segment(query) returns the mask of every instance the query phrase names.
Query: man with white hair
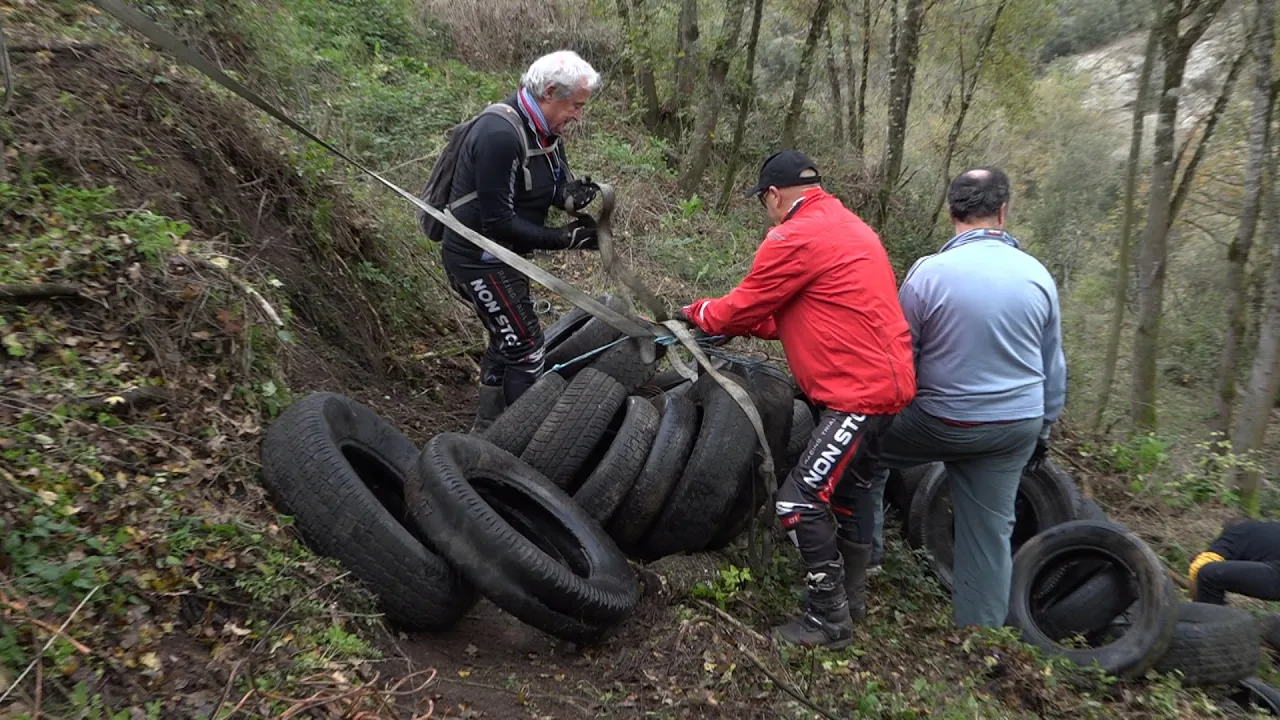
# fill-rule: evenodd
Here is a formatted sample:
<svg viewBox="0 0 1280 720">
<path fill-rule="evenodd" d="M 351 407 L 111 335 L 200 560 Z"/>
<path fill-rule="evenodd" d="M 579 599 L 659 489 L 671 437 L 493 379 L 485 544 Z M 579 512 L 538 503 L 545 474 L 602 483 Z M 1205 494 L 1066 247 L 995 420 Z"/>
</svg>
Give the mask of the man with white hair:
<svg viewBox="0 0 1280 720">
<path fill-rule="evenodd" d="M 451 212 L 460 222 L 525 257 L 535 250 L 597 249 L 595 222 L 590 216 L 576 214 L 593 200 L 599 190 L 587 176 L 577 180 L 570 171 L 560 135 L 572 123 L 580 120 L 590 95 L 600 85 L 600 75 L 573 51 L 557 51 L 536 59 L 526 71 L 516 92 L 473 121 L 459 150 L 449 198 Z M 534 383 L 544 370 L 544 337 L 530 294 L 528 278 L 447 228 L 443 235 L 442 261 L 454 289 L 474 306 L 491 339 L 482 359 L 477 416 L 471 432 L 480 432 Z M 575 219 L 560 229 L 545 227 L 546 216 L 552 204 L 575 215 Z"/>
</svg>

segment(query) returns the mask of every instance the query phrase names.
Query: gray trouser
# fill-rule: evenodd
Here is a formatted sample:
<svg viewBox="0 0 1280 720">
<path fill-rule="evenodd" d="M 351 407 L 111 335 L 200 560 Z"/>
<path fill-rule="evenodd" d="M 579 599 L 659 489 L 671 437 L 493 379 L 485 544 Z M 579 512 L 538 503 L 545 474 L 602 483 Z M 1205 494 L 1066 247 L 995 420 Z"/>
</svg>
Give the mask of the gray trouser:
<svg viewBox="0 0 1280 720">
<path fill-rule="evenodd" d="M 1010 538 L 1014 525 L 1016 492 L 1024 468 L 1032 455 L 1043 420 L 1038 418 L 965 427 L 949 424 L 922 411 L 914 403 L 897 415 L 882 439 L 879 471 L 872 490 L 882 497 L 889 468 L 906 468 L 926 462 L 943 461 L 950 477 L 955 526 L 953 616 L 957 625 L 1003 626 L 1007 615 L 1012 568 Z M 881 513 L 876 515 L 878 544 L 880 536 Z"/>
</svg>

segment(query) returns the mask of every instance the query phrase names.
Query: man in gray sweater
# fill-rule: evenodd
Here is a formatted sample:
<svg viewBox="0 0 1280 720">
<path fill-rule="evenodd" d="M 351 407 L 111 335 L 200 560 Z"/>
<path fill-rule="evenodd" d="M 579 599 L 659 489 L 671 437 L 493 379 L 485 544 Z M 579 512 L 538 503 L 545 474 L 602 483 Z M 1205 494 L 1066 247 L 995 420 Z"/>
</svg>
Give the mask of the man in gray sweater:
<svg viewBox="0 0 1280 720">
<path fill-rule="evenodd" d="M 1044 457 L 1051 427 L 1065 405 L 1066 367 L 1061 341 L 1059 303 L 1055 281 L 1039 261 L 1019 248 L 1018 241 L 1005 230 L 1010 192 L 1008 176 L 997 168 L 981 167 L 960 174 L 950 185 L 947 196 L 955 234 L 937 253 L 920 258 L 910 270 L 898 294 L 912 332 L 917 372 L 917 393 L 911 405 L 898 414 L 882 441 L 881 465 L 876 484 L 881 491 L 890 467 L 902 468 L 942 460 L 950 476 L 955 528 L 953 611 L 957 625 L 1000 626 L 1006 619 L 1012 567 L 1010 540 L 1014 524 L 1016 491 L 1025 466 Z"/>
</svg>

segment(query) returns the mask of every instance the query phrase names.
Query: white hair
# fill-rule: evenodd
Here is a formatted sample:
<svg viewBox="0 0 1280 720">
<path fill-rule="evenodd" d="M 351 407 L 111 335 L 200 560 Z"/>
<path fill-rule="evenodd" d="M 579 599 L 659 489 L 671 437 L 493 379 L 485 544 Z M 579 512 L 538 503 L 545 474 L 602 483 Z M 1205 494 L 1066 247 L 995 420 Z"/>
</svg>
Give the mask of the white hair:
<svg viewBox="0 0 1280 720">
<path fill-rule="evenodd" d="M 600 74 L 586 61 L 573 51 L 563 50 L 542 56 L 532 63 L 521 78 L 521 86 L 530 92 L 536 99 L 543 100 L 548 85 L 557 85 L 559 97 L 567 97 L 583 86 L 593 92 L 599 87 L 601 80 Z"/>
</svg>

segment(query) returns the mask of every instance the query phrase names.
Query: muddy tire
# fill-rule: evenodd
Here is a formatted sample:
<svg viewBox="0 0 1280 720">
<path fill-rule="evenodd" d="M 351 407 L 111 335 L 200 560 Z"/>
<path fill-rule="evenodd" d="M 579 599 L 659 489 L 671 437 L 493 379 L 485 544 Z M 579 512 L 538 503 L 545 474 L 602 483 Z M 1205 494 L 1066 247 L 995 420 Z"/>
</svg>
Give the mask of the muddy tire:
<svg viewBox="0 0 1280 720">
<path fill-rule="evenodd" d="M 599 319 L 591 316 L 581 309 L 575 308 L 550 327 L 544 334 L 546 339 L 545 354 L 545 367 L 549 369 L 559 364 L 569 363 L 557 372 L 566 378 L 571 378 L 594 361 L 599 356 L 580 357 L 586 353 L 604 346 L 622 336 L 621 332 Z M 625 299 L 609 296 L 596 298 L 612 310 L 623 312 L 627 310 Z"/>
<path fill-rule="evenodd" d="M 539 380 L 506 409 L 481 436 L 504 450 L 517 456 L 524 452 L 537 430 L 548 416 L 565 389 L 567 381 L 557 373 L 545 373 Z"/>
<path fill-rule="evenodd" d="M 939 471 L 940 463 L 930 465 L 913 495 L 907 521 L 907 540 L 911 547 L 925 549 L 929 554 L 931 568 L 941 584 L 949 591 L 953 586 L 954 530 L 949 473 Z M 1016 553 L 1027 540 L 1050 527 L 1075 519 L 1078 506 L 1078 495 L 1068 478 L 1065 483 L 1062 475 L 1044 470 L 1045 462 L 1040 470 L 1023 474 L 1015 498 L 1015 526 L 1010 541 L 1012 553 Z"/>
<path fill-rule="evenodd" d="M 626 400 L 626 393 L 618 382 L 606 374 L 587 368 L 580 371 L 568 385 L 546 418 L 538 428 L 520 458 L 544 475 L 560 488 L 571 488 L 576 475 L 584 466 L 599 441 L 603 438 L 616 414 Z"/>
<path fill-rule="evenodd" d="M 389 622 L 406 630 L 441 629 L 455 622 L 474 605 L 476 589 L 434 551 L 433 546 L 408 518 L 404 494 L 419 450 L 391 424 L 364 405 L 338 394 L 324 392 L 312 394 L 290 405 L 267 429 L 261 451 L 263 483 L 280 511 L 292 515 L 299 533 L 320 554 L 336 558 L 374 593 Z"/>
<path fill-rule="evenodd" d="M 577 641 L 591 640 L 629 614 L 639 599 L 639 586 L 623 555 L 595 521 L 559 488 L 518 458 L 477 437 L 445 432 L 429 440 L 419 457 L 405 495 L 413 520 L 458 570 L 500 607 L 529 624 L 557 636 Z"/>
<path fill-rule="evenodd" d="M 690 396 L 702 406 L 702 421 L 692 452 L 679 480 L 642 545 L 642 557 L 653 559 L 681 552 L 697 552 L 709 543 L 725 520 L 741 486 L 741 479 L 749 474 L 758 441 L 750 421 L 734 399 L 709 375 L 703 375 L 690 391 Z M 723 374 L 746 388 L 744 379 L 729 372 Z"/>
<path fill-rule="evenodd" d="M 686 465 L 699 430 L 699 410 L 692 401 L 684 397 L 673 397 L 665 400 L 654 443 L 637 478 L 608 526 L 609 533 L 626 553 L 632 554 L 653 525 Z"/>
<path fill-rule="evenodd" d="M 1267 684 L 1257 677 L 1250 677 L 1239 682 L 1231 694 L 1231 699 L 1243 709 L 1252 713 L 1260 712 L 1274 716 L 1280 716 L 1280 690 Z"/>
<path fill-rule="evenodd" d="M 652 341 L 640 339 L 628 339 L 606 350 L 589 363 L 589 367 L 612 377 L 630 394 L 639 388 L 654 375 L 658 362 L 665 352 L 665 347 L 658 345 L 654 347 L 654 361 L 646 362 L 636 344 L 643 342 L 647 343 Z"/>
<path fill-rule="evenodd" d="M 1180 671 L 1185 685 L 1200 686 L 1236 683 L 1254 674 L 1261 662 L 1262 654 L 1260 639 L 1262 631 L 1258 620 L 1249 612 L 1243 609 L 1204 603 L 1184 602 L 1177 606 L 1177 621 L 1169 647 L 1154 666 L 1156 670 L 1165 673 Z"/>
<path fill-rule="evenodd" d="M 583 483 L 573 494 L 573 498 L 590 516 L 603 525 L 608 523 L 632 487 L 652 449 L 659 424 L 659 413 L 650 403 L 642 398 L 633 396 L 627 399 L 622 424 L 600 460 Z"/>
<path fill-rule="evenodd" d="M 1059 641 L 1079 635 L 1092 643 L 1098 642 L 1115 620 L 1135 603 L 1139 595 L 1127 570 L 1106 560 L 1104 556 L 1084 554 L 1077 558 L 1066 560 L 1032 589 L 1032 606 L 1041 629 L 1052 639 Z"/>
<path fill-rule="evenodd" d="M 1050 527 L 1026 542 L 1015 555 L 1010 600 L 1009 624 L 1019 628 L 1025 641 L 1047 652 L 1063 656 L 1080 665 L 1087 666 L 1096 661 L 1104 671 L 1122 678 L 1139 677 L 1156 664 L 1169 647 L 1177 620 L 1175 591 L 1158 556 L 1136 535 L 1112 523 L 1087 520 L 1076 520 Z M 1082 555 L 1103 555 L 1111 562 L 1123 568 L 1132 579 L 1138 595 L 1135 620 L 1125 633 L 1113 641 L 1100 647 L 1076 648 L 1063 646 L 1041 627 L 1031 600 L 1034 588 L 1063 561 Z"/>
</svg>

